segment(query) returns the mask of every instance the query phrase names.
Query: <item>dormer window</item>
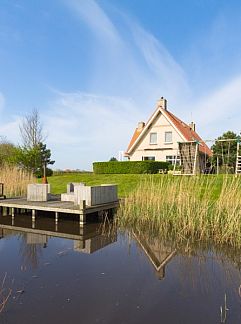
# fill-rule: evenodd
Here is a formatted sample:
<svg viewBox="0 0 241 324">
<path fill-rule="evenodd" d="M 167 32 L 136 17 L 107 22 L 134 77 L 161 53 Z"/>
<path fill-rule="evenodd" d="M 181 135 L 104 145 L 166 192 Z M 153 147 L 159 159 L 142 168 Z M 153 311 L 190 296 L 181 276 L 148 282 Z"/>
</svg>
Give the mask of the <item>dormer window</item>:
<svg viewBox="0 0 241 324">
<path fill-rule="evenodd" d="M 172 143 L 173 141 L 172 136 L 172 132 L 168 131 L 170 132 L 165 132 L 165 143 Z"/>
<path fill-rule="evenodd" d="M 157 144 L 157 133 L 150 133 L 150 144 Z"/>
</svg>

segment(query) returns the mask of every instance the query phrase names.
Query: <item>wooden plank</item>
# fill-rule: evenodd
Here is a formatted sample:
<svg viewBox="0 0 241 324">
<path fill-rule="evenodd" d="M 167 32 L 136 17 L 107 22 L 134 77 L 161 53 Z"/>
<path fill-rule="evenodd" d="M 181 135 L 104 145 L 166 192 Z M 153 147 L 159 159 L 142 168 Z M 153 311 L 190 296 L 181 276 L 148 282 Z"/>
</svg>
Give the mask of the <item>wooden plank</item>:
<svg viewBox="0 0 241 324">
<path fill-rule="evenodd" d="M 7 199 L 3 201 L 0 201 L 0 207 L 15 208 L 43 211 L 55 212 L 69 214 L 80 214 L 80 211 L 84 211 L 78 206 L 74 205 L 74 203 L 70 202 L 62 202 L 59 200 L 43 202 L 30 202 L 23 198 L 19 198 L 15 199 Z M 97 211 L 110 209 L 118 207 L 119 203 L 120 202 L 116 201 L 114 202 L 108 203 L 92 206 L 86 206 L 85 209 L 85 213 L 87 214 L 97 212 Z"/>
</svg>

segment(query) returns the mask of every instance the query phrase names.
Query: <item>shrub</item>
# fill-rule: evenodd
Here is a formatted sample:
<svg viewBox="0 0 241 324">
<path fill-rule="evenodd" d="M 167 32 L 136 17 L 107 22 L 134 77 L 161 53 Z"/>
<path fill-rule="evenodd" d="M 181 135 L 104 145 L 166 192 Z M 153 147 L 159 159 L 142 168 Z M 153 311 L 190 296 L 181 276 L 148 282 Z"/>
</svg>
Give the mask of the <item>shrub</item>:
<svg viewBox="0 0 241 324">
<path fill-rule="evenodd" d="M 114 161 L 110 161 L 108 162 L 95 162 L 93 163 L 93 167 L 94 173 L 99 174 L 131 174 L 158 173 L 159 169 L 164 169 L 168 170 L 169 163 L 168 162 L 158 161 L 120 161 L 122 162 Z"/>
</svg>

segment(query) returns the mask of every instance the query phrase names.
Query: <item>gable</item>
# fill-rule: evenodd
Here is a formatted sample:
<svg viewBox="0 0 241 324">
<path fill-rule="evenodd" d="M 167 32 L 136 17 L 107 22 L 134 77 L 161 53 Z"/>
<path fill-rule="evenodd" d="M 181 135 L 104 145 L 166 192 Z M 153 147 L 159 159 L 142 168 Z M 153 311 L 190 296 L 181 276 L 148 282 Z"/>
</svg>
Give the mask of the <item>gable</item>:
<svg viewBox="0 0 241 324">
<path fill-rule="evenodd" d="M 136 129 L 127 150 L 127 154 L 131 154 L 132 151 L 146 146 L 150 145 L 149 137 L 151 132 L 157 132 L 159 137 L 158 144 L 161 145 L 164 143 L 164 137 L 165 131 L 172 131 L 173 135 L 173 143 L 181 142 L 196 141 L 201 142 L 200 151 L 210 156 L 212 155 L 210 148 L 204 143 L 199 135 L 188 125 L 167 110 L 160 107 L 158 107 L 152 115 L 143 129 Z"/>
<path fill-rule="evenodd" d="M 172 132 L 173 142 L 174 143 L 176 143 L 184 140 L 184 138 L 180 135 L 178 131 L 173 125 L 167 117 L 166 119 L 166 117 L 161 110 L 159 110 L 151 121 L 151 122 L 146 125 L 142 131 L 141 131 L 138 136 L 138 130 L 137 128 L 133 136 L 130 144 L 128 148 L 128 151 L 134 151 L 132 150 L 151 148 L 155 148 L 156 145 L 150 144 L 150 134 L 152 133 L 156 133 L 157 135 L 157 142 L 159 147 L 161 146 L 165 146 L 165 132 Z M 135 140 L 136 142 L 133 141 Z"/>
</svg>

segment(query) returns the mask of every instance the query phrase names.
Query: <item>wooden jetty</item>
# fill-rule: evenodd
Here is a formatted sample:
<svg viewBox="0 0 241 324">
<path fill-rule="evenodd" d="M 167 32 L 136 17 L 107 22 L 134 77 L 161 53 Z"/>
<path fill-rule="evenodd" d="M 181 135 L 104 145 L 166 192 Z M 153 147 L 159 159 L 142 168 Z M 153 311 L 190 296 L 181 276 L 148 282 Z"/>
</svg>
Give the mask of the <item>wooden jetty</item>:
<svg viewBox="0 0 241 324">
<path fill-rule="evenodd" d="M 0 200 L 0 212 L 3 214 L 11 214 L 13 218 L 19 213 L 25 212 L 30 210 L 32 213 L 32 221 L 35 221 L 36 216 L 38 211 L 49 212 L 55 213 L 55 222 L 57 223 L 59 218 L 59 214 L 75 215 L 79 217 L 79 222 L 80 226 L 85 224 L 89 214 L 97 213 L 101 214 L 102 212 L 114 209 L 118 207 L 119 203 L 118 201 L 109 202 L 91 206 L 86 205 L 85 200 L 80 201 L 78 205 L 75 205 L 74 202 L 68 201 L 61 201 L 60 195 L 51 195 L 47 201 L 28 201 L 27 198 L 11 198 Z"/>
</svg>

